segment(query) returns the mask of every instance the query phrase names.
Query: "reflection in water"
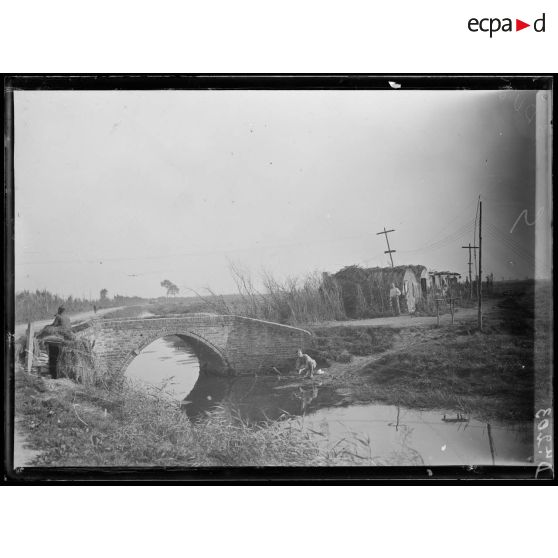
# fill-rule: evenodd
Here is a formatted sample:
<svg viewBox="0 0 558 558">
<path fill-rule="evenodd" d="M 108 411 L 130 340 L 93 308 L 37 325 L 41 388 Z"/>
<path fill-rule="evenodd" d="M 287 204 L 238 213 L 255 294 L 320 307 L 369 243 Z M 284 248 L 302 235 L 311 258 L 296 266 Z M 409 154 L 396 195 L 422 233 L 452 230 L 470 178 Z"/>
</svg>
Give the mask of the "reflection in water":
<svg viewBox="0 0 558 558">
<path fill-rule="evenodd" d="M 276 420 L 284 416 L 293 415 L 304 415 L 314 409 L 333 403 L 332 395 L 329 391 L 319 390 L 319 383 L 314 381 L 310 387 L 303 388 L 297 384 L 288 384 L 286 378 L 266 377 L 239 377 L 230 379 L 205 375 L 201 375 L 198 381 L 183 403 L 185 409 L 190 419 L 197 419 L 203 417 L 204 413 L 214 408 L 218 404 L 228 407 L 237 409 L 245 420 L 252 422 L 258 422 L 268 420 Z"/>
<path fill-rule="evenodd" d="M 304 426 L 324 434 L 321 439 L 326 449 L 345 450 L 383 465 L 526 465 L 533 456 L 532 424 L 484 423 L 464 414 L 447 411 L 420 411 L 397 406 L 377 404 L 352 405 L 350 389 L 335 389 L 322 385 L 320 380 L 301 384 L 288 377 L 219 377 L 201 373 L 197 355 L 201 354 L 199 348 L 187 344 L 180 337 L 169 337 L 155 342 L 145 349 L 128 367 L 128 376 L 158 385 L 170 377 L 172 393 L 192 420 L 198 420 L 217 405 L 237 410 L 244 420 L 255 422 L 278 419 L 290 416 L 300 416 Z"/>
<path fill-rule="evenodd" d="M 164 388 L 164 392 L 181 400 L 192 390 L 198 378 L 200 366 L 198 359 L 191 346 L 179 337 L 171 336 L 156 340 L 145 348 L 130 364 L 125 372 L 129 378 Z"/>
<path fill-rule="evenodd" d="M 522 424 L 485 423 L 463 415 L 459 422 L 445 420 L 442 412 L 412 410 L 389 405 L 369 404 L 337 408 L 321 409 L 305 418 L 305 424 L 311 428 L 320 430 L 326 434 L 327 444 L 334 444 L 345 439 L 353 451 L 367 457 L 371 451 L 375 463 L 392 465 L 527 465 L 533 450 L 531 424 Z M 354 444 L 355 436 L 370 442 Z"/>
<path fill-rule="evenodd" d="M 442 421 L 447 422 L 455 422 L 453 423 L 462 422 L 469 422 L 469 418 L 466 417 L 460 413 L 456 413 L 456 417 L 447 417 L 445 413 L 442 418 Z"/>
<path fill-rule="evenodd" d="M 304 416 L 310 408 L 310 404 L 317 398 L 318 394 L 318 385 L 312 381 L 312 387 L 309 389 L 305 389 L 301 386 L 299 386 L 298 391 L 294 393 L 294 397 L 301 401 L 301 410 L 300 414 Z"/>
</svg>

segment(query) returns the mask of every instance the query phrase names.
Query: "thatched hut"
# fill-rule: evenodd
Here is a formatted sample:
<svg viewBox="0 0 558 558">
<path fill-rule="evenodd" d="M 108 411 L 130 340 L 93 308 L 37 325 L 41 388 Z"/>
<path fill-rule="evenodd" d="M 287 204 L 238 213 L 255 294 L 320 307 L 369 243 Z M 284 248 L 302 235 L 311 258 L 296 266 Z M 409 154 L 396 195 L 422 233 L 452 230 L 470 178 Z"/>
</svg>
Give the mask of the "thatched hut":
<svg viewBox="0 0 558 558">
<path fill-rule="evenodd" d="M 340 286 L 346 314 L 350 317 L 359 317 L 374 316 L 391 313 L 389 297 L 390 286 L 393 282 L 402 292 L 402 311 L 414 312 L 417 300 L 421 298 L 421 292 L 420 283 L 413 270 L 410 266 L 402 266 L 383 268 L 362 268 L 358 266 L 349 266 L 332 275 Z"/>
</svg>

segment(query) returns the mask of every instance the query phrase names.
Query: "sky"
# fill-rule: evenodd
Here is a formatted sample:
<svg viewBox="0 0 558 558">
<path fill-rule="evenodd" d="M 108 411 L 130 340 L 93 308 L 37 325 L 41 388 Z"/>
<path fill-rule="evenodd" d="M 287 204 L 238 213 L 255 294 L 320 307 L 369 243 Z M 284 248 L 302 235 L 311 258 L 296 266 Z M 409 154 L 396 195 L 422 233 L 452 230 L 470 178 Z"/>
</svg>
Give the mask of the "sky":
<svg viewBox="0 0 558 558">
<path fill-rule="evenodd" d="M 534 276 L 535 229 L 518 216 L 526 209 L 529 222 L 551 208 L 536 207 L 536 93 L 532 91 L 15 91 L 15 291 L 45 289 L 59 294 L 97 298 L 104 287 L 112 295 L 163 296 L 162 280 L 169 279 L 186 295 L 209 288 L 220 293 L 235 292 L 231 263 L 251 273 L 257 286 L 263 270 L 281 279 L 325 271 L 334 272 L 347 265 L 389 266 L 383 227 L 396 230 L 389 237 L 395 264 L 422 264 L 431 269 L 467 273 L 468 251 L 460 247 L 473 242 L 478 196 L 483 200 L 483 274 L 493 273 L 496 279 Z"/>
</svg>

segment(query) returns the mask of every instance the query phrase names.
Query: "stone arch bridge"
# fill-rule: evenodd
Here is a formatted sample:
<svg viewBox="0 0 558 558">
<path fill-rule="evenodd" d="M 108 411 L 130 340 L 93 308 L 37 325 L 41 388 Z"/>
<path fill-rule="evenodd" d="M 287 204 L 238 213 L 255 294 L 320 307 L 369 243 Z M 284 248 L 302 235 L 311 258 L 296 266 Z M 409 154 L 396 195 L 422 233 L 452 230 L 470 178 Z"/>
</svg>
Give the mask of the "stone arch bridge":
<svg viewBox="0 0 558 558">
<path fill-rule="evenodd" d="M 197 313 L 183 316 L 113 319 L 95 319 L 75 325 L 72 329 L 78 338 L 86 338 L 91 343 L 93 356 L 114 375 L 123 373 L 131 361 L 147 346 L 154 341 L 165 336 L 176 335 L 190 341 L 199 357 L 201 370 L 208 370 L 218 374 L 231 375 L 248 375 L 268 370 L 274 366 L 279 368 L 292 367 L 296 358 L 297 348 L 306 349 L 311 343 L 311 334 L 306 330 L 266 321 L 233 315 L 217 315 L 205 313 Z"/>
</svg>

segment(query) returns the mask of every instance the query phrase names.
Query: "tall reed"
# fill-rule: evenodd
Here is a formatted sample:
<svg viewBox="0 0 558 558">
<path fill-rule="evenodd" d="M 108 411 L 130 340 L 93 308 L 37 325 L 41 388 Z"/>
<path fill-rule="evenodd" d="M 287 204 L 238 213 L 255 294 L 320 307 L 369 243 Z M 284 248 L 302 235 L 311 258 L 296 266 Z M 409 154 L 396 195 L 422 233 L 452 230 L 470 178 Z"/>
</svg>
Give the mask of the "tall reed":
<svg viewBox="0 0 558 558">
<path fill-rule="evenodd" d="M 250 273 L 236 265 L 231 264 L 231 273 L 237 286 L 238 296 L 234 302 L 230 302 L 227 307 L 228 312 L 240 314 L 245 316 L 293 325 L 307 324 L 333 320 L 343 319 L 345 315 L 341 294 L 336 282 L 330 280 L 327 276 L 317 273 L 310 274 L 301 279 L 293 278 L 287 278 L 282 281 L 278 279 L 269 272 L 264 272 L 261 277 L 262 291 L 257 289 Z"/>
</svg>

